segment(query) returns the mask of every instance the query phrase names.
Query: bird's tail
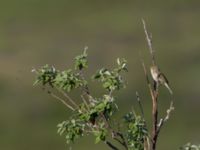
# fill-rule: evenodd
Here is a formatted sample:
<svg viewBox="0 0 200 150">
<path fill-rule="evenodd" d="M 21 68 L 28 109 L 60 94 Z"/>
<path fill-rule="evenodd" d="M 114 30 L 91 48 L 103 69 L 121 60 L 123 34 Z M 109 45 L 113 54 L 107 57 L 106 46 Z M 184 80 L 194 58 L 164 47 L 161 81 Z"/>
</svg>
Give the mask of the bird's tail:
<svg viewBox="0 0 200 150">
<path fill-rule="evenodd" d="M 165 86 L 169 91 L 172 96 L 173 94 L 173 92 L 167 83 L 164 84 Z"/>
</svg>

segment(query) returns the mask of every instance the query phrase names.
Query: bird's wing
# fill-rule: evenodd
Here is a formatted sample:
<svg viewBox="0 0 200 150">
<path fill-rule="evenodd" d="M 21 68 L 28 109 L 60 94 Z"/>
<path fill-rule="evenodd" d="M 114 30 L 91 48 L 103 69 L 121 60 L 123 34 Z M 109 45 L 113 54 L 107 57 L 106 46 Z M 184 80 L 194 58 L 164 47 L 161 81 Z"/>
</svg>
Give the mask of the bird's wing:
<svg viewBox="0 0 200 150">
<path fill-rule="evenodd" d="M 163 79 L 167 84 L 169 84 L 169 82 L 165 75 L 163 73 L 159 73 L 158 75 L 158 79 L 160 78 L 164 78 Z"/>
</svg>

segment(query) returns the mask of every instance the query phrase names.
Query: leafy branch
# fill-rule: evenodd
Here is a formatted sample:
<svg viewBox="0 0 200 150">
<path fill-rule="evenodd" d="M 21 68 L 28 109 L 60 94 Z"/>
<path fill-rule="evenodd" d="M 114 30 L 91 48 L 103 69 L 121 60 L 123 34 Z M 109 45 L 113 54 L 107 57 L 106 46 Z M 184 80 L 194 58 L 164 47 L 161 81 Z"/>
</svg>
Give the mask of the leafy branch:
<svg viewBox="0 0 200 150">
<path fill-rule="evenodd" d="M 127 66 L 127 61 L 124 59 L 117 59 L 117 66 L 113 69 L 102 68 L 95 73 L 91 78 L 92 80 L 96 80 L 101 83 L 103 88 L 107 91 L 101 98 L 95 98 L 89 90 L 88 81 L 85 80 L 84 75 L 84 70 L 88 68 L 87 53 L 85 48 L 83 54 L 75 57 L 75 70 L 69 69 L 62 71 L 58 70 L 52 66 L 46 65 L 38 69 L 33 69 L 37 76 L 34 85 L 41 84 L 48 93 L 52 96 L 60 101 L 69 109 L 73 111 L 73 114 L 71 118 L 58 124 L 58 133 L 61 135 L 65 135 L 66 140 L 68 144 L 75 142 L 76 139 L 82 137 L 86 135 L 91 134 L 95 136 L 95 143 L 99 143 L 101 141 L 108 145 L 112 149 L 119 150 L 109 139 L 116 141 L 123 147 L 127 150 L 135 149 L 139 149 L 143 148 L 144 139 L 147 134 L 147 129 L 144 123 L 144 118 L 131 113 L 127 114 L 124 119 L 125 128 L 121 129 L 117 129 L 113 126 L 112 122 L 113 116 L 118 109 L 118 106 L 116 102 L 116 98 L 113 96 L 113 92 L 120 90 L 125 87 L 124 79 L 123 78 L 122 73 L 128 71 Z M 78 102 L 73 100 L 68 94 L 70 92 L 75 89 L 79 89 L 84 93 L 80 96 L 81 100 Z M 60 92 L 64 97 L 64 99 L 53 93 L 53 90 Z"/>
<path fill-rule="evenodd" d="M 126 60 L 118 58 L 116 62 L 116 67 L 109 69 L 105 67 L 97 70 L 95 74 L 91 76 L 91 80 L 100 83 L 105 92 L 101 97 L 96 97 L 90 92 L 89 85 L 89 81 L 85 79 L 84 73 L 88 67 L 87 52 L 87 48 L 85 48 L 83 53 L 75 57 L 74 69 L 69 69 L 61 71 L 50 65 L 45 65 L 38 69 L 33 70 L 36 74 L 36 79 L 33 85 L 42 85 L 46 92 L 64 104 L 68 110 L 70 108 L 72 114 L 70 118 L 58 124 L 58 134 L 65 136 L 67 144 L 72 144 L 79 138 L 89 135 L 94 135 L 95 139 L 95 143 L 104 142 L 111 150 L 120 150 L 120 148 L 114 144 L 115 142 L 119 143 L 124 150 L 155 150 L 156 148 L 157 140 L 161 129 L 168 120 L 174 108 L 172 101 L 165 117 L 158 118 L 158 105 L 159 85 L 163 83 L 167 84 L 168 82 L 160 82 L 160 79 L 155 79 L 155 75 L 151 74 L 153 79 L 153 85 L 149 78 L 147 69 L 142 59 L 142 64 L 144 71 L 152 102 L 152 134 L 148 131 L 143 108 L 138 92 L 136 92 L 136 99 L 138 102 L 141 112 L 137 113 L 133 110 L 126 113 L 126 115 L 118 121 L 114 121 L 114 115 L 119 109 L 117 103 L 117 99 L 114 95 L 114 93 L 126 87 L 123 74 L 128 71 Z M 146 37 L 152 60 L 152 65 L 156 66 L 154 52 L 152 46 L 152 38 L 147 31 L 147 29 L 144 20 L 142 20 Z M 81 92 L 79 100 L 72 99 L 69 93 L 76 89 L 80 90 Z M 163 79 L 167 79 L 159 71 L 160 75 L 156 75 L 156 77 L 160 77 L 162 75 Z M 62 97 L 57 94 L 59 92 L 62 96 Z"/>
</svg>

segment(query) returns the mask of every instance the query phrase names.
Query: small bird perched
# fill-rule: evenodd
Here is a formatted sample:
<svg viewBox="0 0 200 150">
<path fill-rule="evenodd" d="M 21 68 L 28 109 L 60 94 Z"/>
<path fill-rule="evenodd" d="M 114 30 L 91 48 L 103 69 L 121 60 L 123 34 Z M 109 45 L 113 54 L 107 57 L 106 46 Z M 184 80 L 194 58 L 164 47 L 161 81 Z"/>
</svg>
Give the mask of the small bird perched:
<svg viewBox="0 0 200 150">
<path fill-rule="evenodd" d="M 160 84 L 165 86 L 169 91 L 172 96 L 173 93 L 170 87 L 169 88 L 169 83 L 166 77 L 160 70 L 156 65 L 154 65 L 150 67 L 151 74 L 153 79 L 157 86 L 158 85 Z"/>
</svg>

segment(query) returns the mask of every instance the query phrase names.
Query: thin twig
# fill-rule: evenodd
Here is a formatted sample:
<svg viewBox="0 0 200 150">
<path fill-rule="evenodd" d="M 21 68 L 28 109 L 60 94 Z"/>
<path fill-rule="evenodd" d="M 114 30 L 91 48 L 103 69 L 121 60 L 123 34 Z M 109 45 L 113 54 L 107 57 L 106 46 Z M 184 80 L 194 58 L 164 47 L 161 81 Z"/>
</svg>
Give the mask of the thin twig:
<svg viewBox="0 0 200 150">
<path fill-rule="evenodd" d="M 143 119 L 144 117 L 144 113 L 143 106 L 140 99 L 139 93 L 136 91 L 136 95 L 137 101 L 139 105 L 140 110 L 142 114 Z"/>
<path fill-rule="evenodd" d="M 49 94 L 53 97 L 60 101 L 61 102 L 67 107 L 73 111 L 74 111 L 76 110 L 63 99 L 59 97 L 50 91 L 49 90 L 47 91 L 48 93 Z"/>
<path fill-rule="evenodd" d="M 152 99 L 154 99 L 154 93 L 149 79 L 147 72 L 146 67 L 143 60 L 141 58 L 141 61 L 143 68 L 146 79 L 147 84 L 149 88 Z"/>
<path fill-rule="evenodd" d="M 93 103 L 96 102 L 90 93 L 90 91 L 88 85 L 86 84 L 82 89 L 83 93 L 88 97 L 88 101 Z M 83 70 L 81 70 L 80 69 L 79 74 L 83 81 L 84 79 L 85 81 L 84 73 L 83 75 Z"/>
<path fill-rule="evenodd" d="M 104 121 L 107 126 L 106 129 L 107 127 L 110 131 L 112 135 L 112 138 L 122 145 L 122 147 L 123 145 L 125 149 L 128 150 L 128 146 L 124 137 L 123 134 L 122 134 L 119 132 L 114 130 L 111 126 L 103 113 L 100 114 Z M 117 138 L 120 137 L 121 139 L 121 140 Z"/>
<path fill-rule="evenodd" d="M 88 104 L 83 95 L 81 95 L 81 97 L 83 101 L 83 102 L 89 111 L 89 109 L 90 109 Z"/>
<path fill-rule="evenodd" d="M 110 142 L 106 140 L 105 139 L 104 143 L 109 146 L 112 150 L 119 150 L 115 145 Z M 96 126 L 90 126 L 90 127 L 93 131 L 91 132 L 95 132 L 95 130 L 99 130 L 100 126 L 99 128 L 98 124 L 94 125 Z"/>
<path fill-rule="evenodd" d="M 86 84 L 83 88 L 83 92 L 84 92 L 88 95 L 90 95 L 90 91 L 88 85 Z M 83 81 L 84 79 L 85 81 L 84 73 L 83 75 L 83 70 L 81 70 L 83 69 L 79 70 L 79 74 Z"/>
<path fill-rule="evenodd" d="M 143 18 L 142 21 L 144 29 L 145 34 L 149 49 L 152 59 L 152 64 L 155 65 L 156 64 L 155 61 L 155 53 L 154 55 L 155 51 L 153 50 L 152 43 L 152 36 L 149 36 L 149 34 L 146 27 L 146 24 Z"/>
<path fill-rule="evenodd" d="M 128 145 L 122 133 L 118 132 L 117 133 L 117 134 L 122 140 L 123 141 L 122 144 L 126 149 L 127 150 L 128 150 Z"/>
<path fill-rule="evenodd" d="M 113 139 L 117 141 L 119 144 L 123 145 L 124 143 L 114 135 L 113 134 Z"/>
<path fill-rule="evenodd" d="M 160 131 L 163 126 L 168 120 L 170 116 L 172 111 L 174 111 L 174 109 L 175 109 L 173 105 L 173 101 L 171 101 L 170 106 L 167 110 L 166 112 L 166 116 L 165 117 L 160 119 L 160 121 L 158 125 L 157 133 L 158 135 Z"/>
<path fill-rule="evenodd" d="M 63 96 L 65 96 L 76 108 L 80 108 L 79 107 L 75 102 L 76 101 L 72 100 L 72 98 L 66 93 L 62 90 L 56 87 L 57 90 L 63 94 Z"/>
<path fill-rule="evenodd" d="M 108 144 L 108 148 L 109 147 L 113 150 L 119 150 L 115 145 L 110 142 L 106 140 L 104 142 L 107 146 Z M 99 130 L 100 128 L 97 123 L 95 126 L 90 126 L 90 127 L 92 130 L 92 132 L 95 132 L 95 130 Z"/>
<path fill-rule="evenodd" d="M 149 135 L 145 137 L 144 140 L 144 150 L 150 150 L 150 143 L 151 139 L 150 135 Z M 136 91 L 136 97 L 139 104 L 140 110 L 142 114 L 143 119 L 144 117 L 144 113 L 143 106 L 140 99 L 139 93 Z M 144 121 L 146 127 L 147 129 L 147 124 L 145 118 Z"/>
<path fill-rule="evenodd" d="M 117 131 L 114 131 L 114 130 L 112 131 L 112 138 L 117 141 L 118 143 L 121 144 L 122 146 L 124 146 L 125 149 L 128 150 L 128 146 L 127 143 L 124 137 L 123 134 Z M 118 137 L 120 137 L 118 138 Z M 119 139 L 119 138 L 121 138 Z M 120 140 L 121 139 L 121 140 Z"/>
<path fill-rule="evenodd" d="M 151 150 L 151 146 L 150 148 L 151 145 L 150 142 L 150 138 L 149 137 L 145 137 L 144 140 L 144 150 Z"/>
<path fill-rule="evenodd" d="M 104 141 L 104 143 L 108 145 L 112 150 L 120 150 L 118 148 L 108 141 Z"/>
</svg>

